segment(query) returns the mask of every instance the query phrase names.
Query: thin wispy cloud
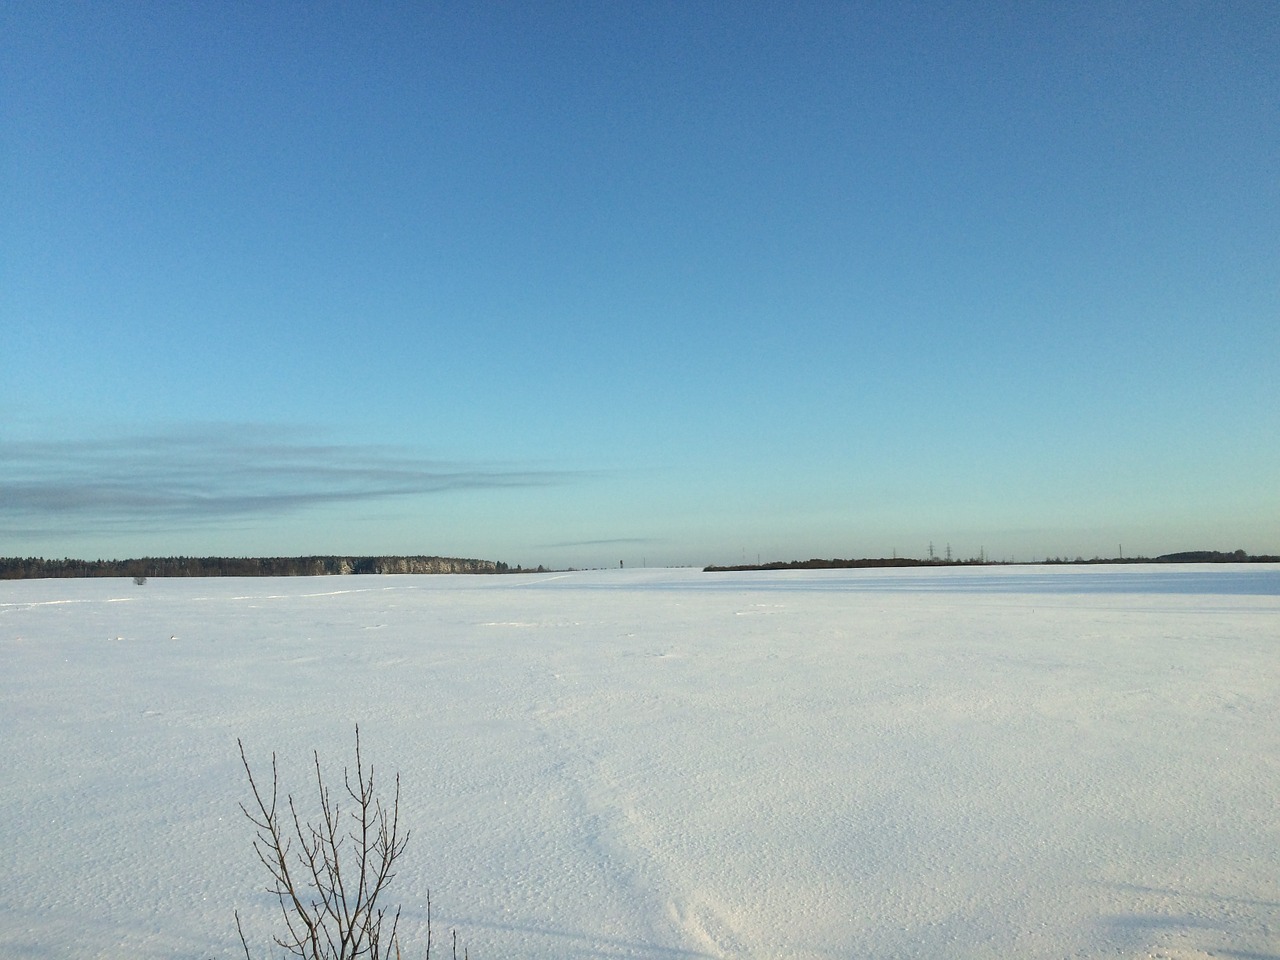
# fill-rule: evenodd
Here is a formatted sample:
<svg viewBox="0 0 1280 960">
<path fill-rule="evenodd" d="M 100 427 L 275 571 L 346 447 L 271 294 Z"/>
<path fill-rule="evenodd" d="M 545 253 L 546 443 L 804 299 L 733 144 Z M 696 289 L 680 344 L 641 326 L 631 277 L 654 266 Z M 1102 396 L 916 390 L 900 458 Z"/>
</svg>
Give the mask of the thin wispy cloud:
<svg viewBox="0 0 1280 960">
<path fill-rule="evenodd" d="M 510 464 L 461 462 L 428 458 L 412 450 L 387 446 L 314 442 L 301 432 L 257 425 L 192 427 L 142 435 L 49 442 L 0 440 L 0 527 L 12 535 L 65 528 L 115 530 L 199 525 L 240 518 L 286 514 L 325 504 L 350 504 L 455 491 L 549 486 L 571 482 L 584 474 Z"/>
<path fill-rule="evenodd" d="M 591 546 L 632 545 L 640 545 L 660 543 L 664 541 L 657 538 L 614 538 L 610 539 L 600 539 L 560 542 L 538 545 L 543 548 L 565 548 Z"/>
</svg>

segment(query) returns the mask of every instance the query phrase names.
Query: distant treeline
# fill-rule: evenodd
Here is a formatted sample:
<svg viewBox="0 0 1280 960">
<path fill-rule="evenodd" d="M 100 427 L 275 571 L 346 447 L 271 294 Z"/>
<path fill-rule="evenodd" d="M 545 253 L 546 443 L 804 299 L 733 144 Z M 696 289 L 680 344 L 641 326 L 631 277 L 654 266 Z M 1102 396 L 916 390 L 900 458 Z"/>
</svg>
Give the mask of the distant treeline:
<svg viewBox="0 0 1280 960">
<path fill-rule="evenodd" d="M 953 560 L 901 558 L 837 559 L 812 559 L 801 561 L 779 561 L 760 564 L 712 565 L 705 567 L 703 572 L 718 572 L 861 568 L 1011 565 L 1008 561 L 995 561 L 988 559 Z M 1243 549 L 1232 552 L 1210 551 L 1189 551 L 1163 555 L 1156 557 L 1128 557 L 1107 559 L 1096 557 L 1090 559 L 1058 557 L 1032 562 L 1043 564 L 1084 564 L 1182 563 L 1229 562 L 1280 562 L 1280 555 L 1248 555 Z"/>
<path fill-rule="evenodd" d="M 711 565 L 704 568 L 704 572 L 720 572 L 766 570 L 783 570 L 900 567 L 908 567 L 944 565 L 959 565 L 957 561 L 948 562 L 943 561 L 935 562 L 909 558 L 820 559 L 816 558 L 802 561 L 777 561 L 758 564 L 722 565 Z"/>
<path fill-rule="evenodd" d="M 371 557 L 312 556 L 275 558 L 179 557 L 87 561 L 78 559 L 0 558 L 0 579 L 123 577 L 224 577 L 311 576 L 361 574 L 471 574 L 523 572 L 521 567 L 511 568 L 505 563 L 486 560 L 420 556 L 406 557 L 393 556 Z"/>
</svg>

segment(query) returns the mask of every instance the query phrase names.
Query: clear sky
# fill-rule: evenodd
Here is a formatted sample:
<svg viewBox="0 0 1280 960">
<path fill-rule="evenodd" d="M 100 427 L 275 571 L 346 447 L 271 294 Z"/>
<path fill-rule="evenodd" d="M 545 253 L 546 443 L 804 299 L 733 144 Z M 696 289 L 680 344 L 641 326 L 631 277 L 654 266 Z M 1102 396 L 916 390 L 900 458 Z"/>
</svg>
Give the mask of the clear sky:
<svg viewBox="0 0 1280 960">
<path fill-rule="evenodd" d="M 1009 3 L 7 3 L 0 10 L 0 555 L 107 557 L 150 555 L 446 554 L 552 566 L 671 564 L 938 553 L 1020 559 L 1210 548 L 1280 553 L 1280 19 L 1272 2 Z"/>
</svg>

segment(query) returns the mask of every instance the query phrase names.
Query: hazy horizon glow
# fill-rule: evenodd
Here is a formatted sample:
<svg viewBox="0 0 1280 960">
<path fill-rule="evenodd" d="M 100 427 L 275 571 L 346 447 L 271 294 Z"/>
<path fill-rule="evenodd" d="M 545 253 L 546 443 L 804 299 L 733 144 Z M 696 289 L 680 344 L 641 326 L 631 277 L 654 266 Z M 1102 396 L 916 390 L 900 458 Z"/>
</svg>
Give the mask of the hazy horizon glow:
<svg viewBox="0 0 1280 960">
<path fill-rule="evenodd" d="M 1274 172 L 1280 145 L 1280 25 L 1267 5 L 1096 4 L 1069 11 L 998 5 L 735 7 L 553 5 L 528 9 L 448 4 L 355 10 L 143 5 L 133 7 L 13 6 L 0 13 L 5 181 L 0 208 L 0 556 L 443 554 L 556 566 L 679 564 L 941 552 L 1001 559 L 1214 549 L 1280 553 L 1280 182 Z"/>
</svg>

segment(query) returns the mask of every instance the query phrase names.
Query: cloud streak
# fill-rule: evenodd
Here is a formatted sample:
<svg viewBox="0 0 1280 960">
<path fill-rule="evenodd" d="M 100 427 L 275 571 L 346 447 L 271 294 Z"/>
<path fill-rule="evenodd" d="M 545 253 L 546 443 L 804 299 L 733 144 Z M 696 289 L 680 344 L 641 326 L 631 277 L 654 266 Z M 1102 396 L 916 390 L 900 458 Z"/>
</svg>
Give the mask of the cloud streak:
<svg viewBox="0 0 1280 960">
<path fill-rule="evenodd" d="M 539 545 L 544 548 L 565 548 L 591 546 L 631 545 L 641 545 L 654 544 L 666 542 L 658 538 L 618 538 L 571 541 L 543 544 Z"/>
<path fill-rule="evenodd" d="M 73 529 L 139 530 L 210 524 L 221 521 L 288 514 L 327 504 L 348 504 L 459 491 L 553 486 L 581 479 L 585 474 L 496 463 L 471 463 L 425 458 L 408 449 L 387 446 L 309 442 L 296 432 L 257 425 L 195 427 L 145 435 L 60 441 L 0 441 L 0 529 L 12 534 Z"/>
</svg>

